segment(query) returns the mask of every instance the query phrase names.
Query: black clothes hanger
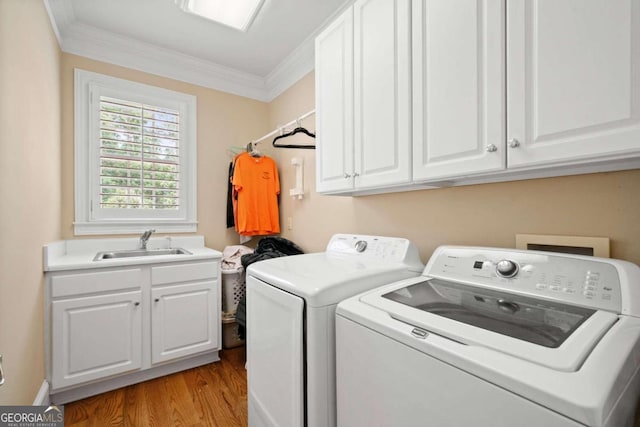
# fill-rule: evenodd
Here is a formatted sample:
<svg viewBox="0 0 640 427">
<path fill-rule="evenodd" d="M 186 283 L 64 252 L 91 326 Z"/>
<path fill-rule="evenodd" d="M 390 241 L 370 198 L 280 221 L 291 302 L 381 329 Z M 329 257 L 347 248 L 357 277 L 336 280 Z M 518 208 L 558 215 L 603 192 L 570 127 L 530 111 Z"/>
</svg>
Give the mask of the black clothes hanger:
<svg viewBox="0 0 640 427">
<path fill-rule="evenodd" d="M 272 146 L 278 148 L 288 148 L 311 149 L 315 149 L 315 145 L 305 145 L 283 144 L 276 144 L 277 140 L 291 136 L 296 134 L 301 133 L 305 134 L 310 137 L 315 138 L 315 133 L 309 131 L 303 127 L 299 126 L 291 131 L 275 137 L 272 143 Z"/>
</svg>

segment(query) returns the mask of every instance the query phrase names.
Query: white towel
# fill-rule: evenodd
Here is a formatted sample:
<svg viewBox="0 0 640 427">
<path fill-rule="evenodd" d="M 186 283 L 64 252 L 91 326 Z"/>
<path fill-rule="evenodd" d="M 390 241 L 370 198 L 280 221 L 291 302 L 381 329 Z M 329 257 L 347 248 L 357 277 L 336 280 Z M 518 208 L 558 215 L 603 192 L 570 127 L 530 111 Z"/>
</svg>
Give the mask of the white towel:
<svg viewBox="0 0 640 427">
<path fill-rule="evenodd" d="M 221 268 L 224 270 L 237 270 L 242 268 L 241 260 L 241 256 L 247 254 L 253 253 L 255 251 L 248 247 L 241 245 L 232 245 L 224 248 L 223 252 L 223 256 L 221 264 Z"/>
</svg>

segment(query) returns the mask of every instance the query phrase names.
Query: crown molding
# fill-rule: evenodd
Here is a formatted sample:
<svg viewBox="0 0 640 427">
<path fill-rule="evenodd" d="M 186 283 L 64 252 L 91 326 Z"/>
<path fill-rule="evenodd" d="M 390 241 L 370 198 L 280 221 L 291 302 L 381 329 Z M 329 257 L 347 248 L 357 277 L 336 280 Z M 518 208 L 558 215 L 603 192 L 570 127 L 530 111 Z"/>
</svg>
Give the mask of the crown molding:
<svg viewBox="0 0 640 427">
<path fill-rule="evenodd" d="M 314 38 L 306 40 L 280 63 L 276 68 L 265 77 L 265 84 L 267 92 L 267 98 L 271 101 L 281 94 L 295 83 L 314 69 L 315 65 L 315 45 Z"/>
<path fill-rule="evenodd" d="M 43 0 L 43 3 L 49 18 L 51 25 L 52 29 L 57 40 L 59 46 L 63 45 L 62 44 L 62 38 L 59 29 L 59 25 L 54 16 L 49 0 Z M 59 20 L 63 20 L 64 13 L 61 12 Z"/>
<path fill-rule="evenodd" d="M 347 9 L 353 2 L 353 0 L 345 0 L 339 8 L 331 15 L 290 54 L 265 77 L 266 86 L 269 100 L 274 99 L 302 78 L 315 69 L 315 39 L 324 29 Z"/>
<path fill-rule="evenodd" d="M 168 49 L 152 44 L 143 42 L 119 35 L 80 23 L 72 23 L 62 34 L 62 43 L 61 48 L 65 52 L 109 63 L 222 91 L 263 101 L 268 101 L 264 78 Z"/>
<path fill-rule="evenodd" d="M 140 41 L 77 22 L 70 0 L 43 0 L 60 47 L 64 52 L 145 72 L 265 102 L 270 102 L 315 68 L 315 37 L 347 7 L 351 4 L 353 0 L 348 0 L 313 33 L 265 77 L 248 73 L 153 44 Z"/>
</svg>

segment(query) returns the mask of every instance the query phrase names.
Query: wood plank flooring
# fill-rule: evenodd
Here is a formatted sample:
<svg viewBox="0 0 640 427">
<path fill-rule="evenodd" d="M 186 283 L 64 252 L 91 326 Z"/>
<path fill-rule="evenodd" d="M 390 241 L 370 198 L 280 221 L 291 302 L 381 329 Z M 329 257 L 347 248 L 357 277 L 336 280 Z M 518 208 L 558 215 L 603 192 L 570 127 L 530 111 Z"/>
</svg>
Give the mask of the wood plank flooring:
<svg viewBox="0 0 640 427">
<path fill-rule="evenodd" d="M 215 426 L 224 427 L 247 426 L 247 395 L 244 347 L 221 351 L 221 361 L 105 393 L 65 405 L 65 426 L 80 426 L 84 427 L 97 426 Z"/>
<path fill-rule="evenodd" d="M 99 426 L 158 426 L 162 427 L 177 426 L 195 426 L 244 427 L 248 425 L 247 412 L 247 390 L 244 347 L 221 351 L 221 361 L 146 382 L 137 384 L 71 403 L 65 405 L 65 427 L 78 426 L 84 427 Z M 634 427 L 640 427 L 640 407 L 635 418 Z"/>
</svg>

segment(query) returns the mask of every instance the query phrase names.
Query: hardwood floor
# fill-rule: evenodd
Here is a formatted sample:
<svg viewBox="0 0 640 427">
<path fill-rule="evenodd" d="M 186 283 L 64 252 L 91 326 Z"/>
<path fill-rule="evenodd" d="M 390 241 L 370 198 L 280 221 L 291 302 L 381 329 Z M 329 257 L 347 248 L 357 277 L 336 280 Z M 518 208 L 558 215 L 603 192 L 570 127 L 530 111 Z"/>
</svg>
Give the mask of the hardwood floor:
<svg viewBox="0 0 640 427">
<path fill-rule="evenodd" d="M 65 427 L 80 426 L 85 427 L 96 426 L 158 426 L 162 427 L 175 426 L 195 426 L 244 427 L 248 426 L 247 411 L 247 390 L 244 347 L 221 351 L 221 361 L 153 380 L 116 390 L 75 402 L 65 404 Z M 640 427 L 640 405 L 635 418 L 634 427 Z"/>
<path fill-rule="evenodd" d="M 221 351 L 221 361 L 160 378 L 137 384 L 64 405 L 66 426 L 163 426 L 215 426 L 224 427 L 247 426 L 247 395 L 244 347 Z"/>
</svg>

